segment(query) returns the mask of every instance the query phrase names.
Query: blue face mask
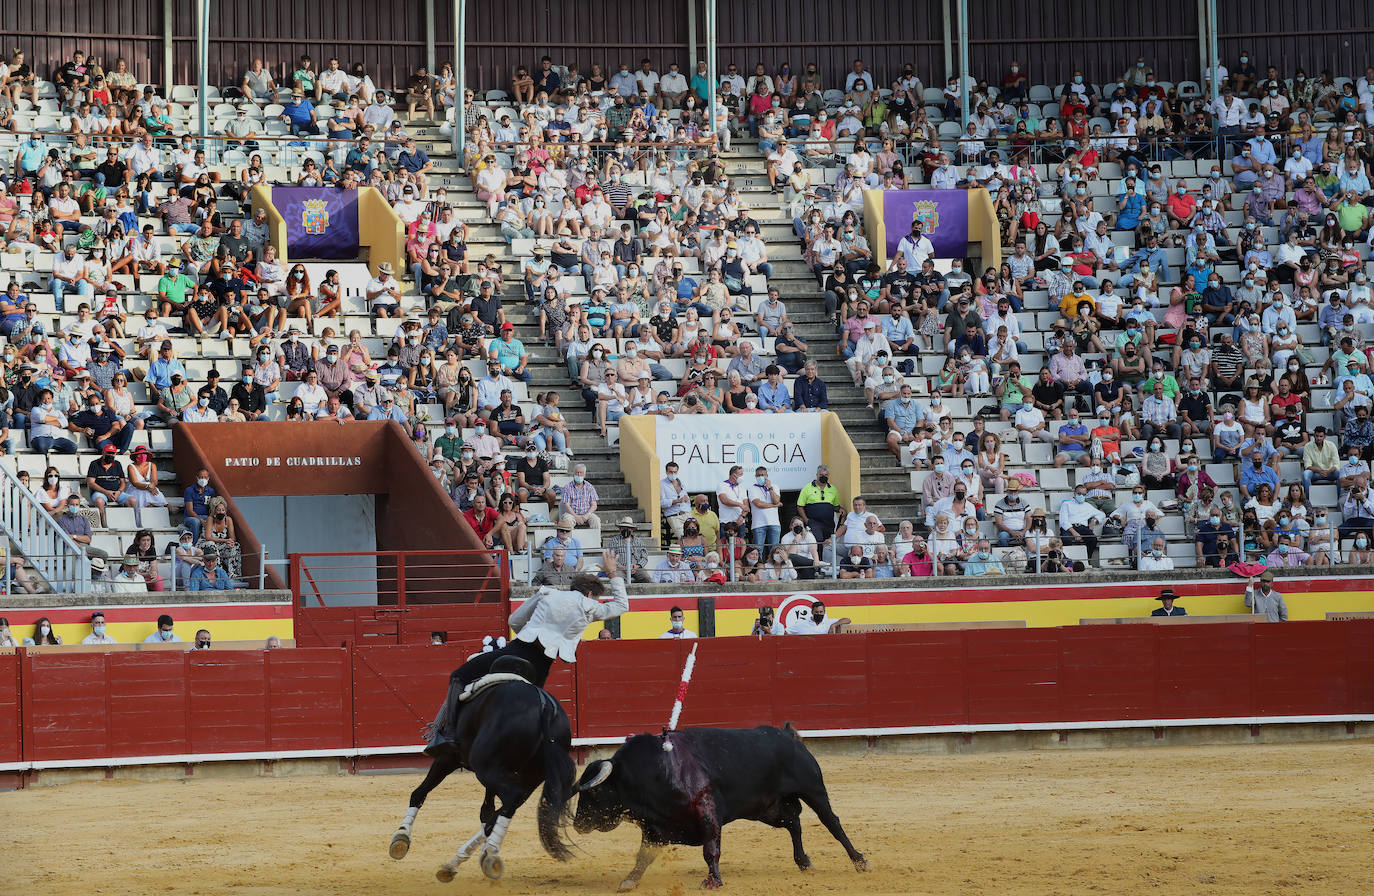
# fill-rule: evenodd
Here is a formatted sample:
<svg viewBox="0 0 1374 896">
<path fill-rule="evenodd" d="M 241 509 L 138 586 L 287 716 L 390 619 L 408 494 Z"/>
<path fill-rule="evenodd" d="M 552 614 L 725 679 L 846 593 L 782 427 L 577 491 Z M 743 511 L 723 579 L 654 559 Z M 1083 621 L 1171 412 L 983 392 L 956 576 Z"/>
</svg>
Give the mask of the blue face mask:
<svg viewBox="0 0 1374 896">
<path fill-rule="evenodd" d="M 1086 502 L 1086 494 L 1082 493 L 1075 493 L 1074 498 L 1076 502 L 1081 504 Z"/>
</svg>

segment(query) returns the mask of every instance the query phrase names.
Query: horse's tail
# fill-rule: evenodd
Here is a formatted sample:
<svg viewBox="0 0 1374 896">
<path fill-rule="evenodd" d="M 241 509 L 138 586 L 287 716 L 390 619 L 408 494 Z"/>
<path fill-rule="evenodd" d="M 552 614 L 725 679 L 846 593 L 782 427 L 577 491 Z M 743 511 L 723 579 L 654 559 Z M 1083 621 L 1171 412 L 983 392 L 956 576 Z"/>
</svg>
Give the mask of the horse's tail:
<svg viewBox="0 0 1374 896">
<path fill-rule="evenodd" d="M 545 781 L 537 811 L 537 825 L 541 844 L 548 854 L 560 862 L 572 859 L 572 850 L 563 837 L 563 830 L 569 818 L 569 805 L 573 792 L 575 777 L 575 765 L 567 750 L 556 741 L 545 726 L 541 747 L 545 776 Z"/>
</svg>

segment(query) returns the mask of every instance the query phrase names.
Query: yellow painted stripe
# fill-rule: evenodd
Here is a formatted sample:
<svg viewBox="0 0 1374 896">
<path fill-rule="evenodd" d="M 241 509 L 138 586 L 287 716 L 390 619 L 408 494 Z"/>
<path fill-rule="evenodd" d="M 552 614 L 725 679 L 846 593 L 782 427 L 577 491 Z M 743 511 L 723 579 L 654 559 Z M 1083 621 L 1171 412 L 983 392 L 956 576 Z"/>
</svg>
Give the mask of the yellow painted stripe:
<svg viewBox="0 0 1374 896">
<path fill-rule="evenodd" d="M 1151 598 L 1109 598 L 1074 600 L 1010 601 L 846 607 L 841 592 L 824 593 L 829 617 L 847 616 L 859 624 L 1024 620 L 1029 628 L 1077 625 L 1082 618 L 1145 617 L 1161 605 Z M 1374 593 L 1365 590 L 1284 595 L 1292 620 L 1324 619 L 1327 612 L 1374 611 Z M 1247 613 L 1241 594 L 1216 596 L 1193 596 L 1179 602 L 1192 615 L 1223 615 Z M 655 638 L 668 628 L 667 612 L 630 612 L 621 618 L 622 638 Z M 716 611 L 717 636 L 748 635 L 758 614 L 752 609 L 733 609 Z M 695 610 L 686 610 L 686 628 L 699 632 L 699 618 Z M 587 631 L 587 638 L 595 638 L 599 627 L 594 626 Z"/>
<path fill-rule="evenodd" d="M 187 643 L 191 643 L 198 629 L 209 629 L 213 642 L 265 640 L 274 634 L 283 639 L 294 638 L 292 619 L 201 619 L 178 616 L 173 631 Z M 107 633 L 121 643 L 141 643 L 158 628 L 154 622 L 107 623 Z M 92 632 L 88 623 L 74 624 L 56 624 L 54 628 L 58 636 L 68 645 L 80 644 L 81 640 Z M 33 634 L 30 626 L 24 626 L 12 632 L 18 641 Z"/>
</svg>

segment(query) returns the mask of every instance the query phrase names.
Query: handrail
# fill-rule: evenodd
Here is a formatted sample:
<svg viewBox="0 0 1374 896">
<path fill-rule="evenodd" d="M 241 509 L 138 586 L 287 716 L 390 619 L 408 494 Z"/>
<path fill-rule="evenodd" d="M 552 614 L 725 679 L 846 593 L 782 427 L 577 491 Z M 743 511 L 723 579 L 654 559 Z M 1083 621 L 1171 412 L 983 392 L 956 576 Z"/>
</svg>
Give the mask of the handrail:
<svg viewBox="0 0 1374 896">
<path fill-rule="evenodd" d="M 3 494 L 0 498 L 0 526 L 6 535 L 32 563 L 35 569 L 55 592 L 74 593 L 89 593 L 91 583 L 89 561 L 83 547 L 77 544 L 53 519 L 34 496 L 7 467 L 0 466 L 0 481 Z M 9 568 L 2 571 L 6 582 L 9 578 Z"/>
</svg>

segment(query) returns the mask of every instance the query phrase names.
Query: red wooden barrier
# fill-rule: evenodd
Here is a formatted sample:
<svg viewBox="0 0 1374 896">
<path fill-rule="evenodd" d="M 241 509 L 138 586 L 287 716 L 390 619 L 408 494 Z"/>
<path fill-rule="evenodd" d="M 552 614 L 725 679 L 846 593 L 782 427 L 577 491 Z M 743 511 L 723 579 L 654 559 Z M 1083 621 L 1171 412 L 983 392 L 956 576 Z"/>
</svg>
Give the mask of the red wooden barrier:
<svg viewBox="0 0 1374 896">
<path fill-rule="evenodd" d="M 20 709 L 20 658 L 19 654 L 0 655 L 0 763 L 19 762 L 23 756 L 23 727 Z"/>
<path fill-rule="evenodd" d="M 350 651 L 340 648 L 293 649 L 264 652 L 264 672 L 268 690 L 264 723 L 266 727 L 265 750 L 344 749 L 353 746 L 353 712 Z"/>
<path fill-rule="evenodd" d="M 1374 714 L 1374 620 L 1294 622 L 1280 625 L 1120 626 L 882 633 L 841 637 L 702 639 L 681 725 L 749 726 L 790 720 L 803 729 L 877 729 L 934 726 Z M 275 751 L 363 749 L 414 746 L 445 695 L 448 673 L 468 656 L 468 646 L 370 646 L 297 650 L 0 655 L 0 763 Z M 557 664 L 548 685 L 568 711 L 576 737 L 612 740 L 665 725 L 690 642 L 656 641 L 585 642 L 576 667 Z"/>
</svg>

